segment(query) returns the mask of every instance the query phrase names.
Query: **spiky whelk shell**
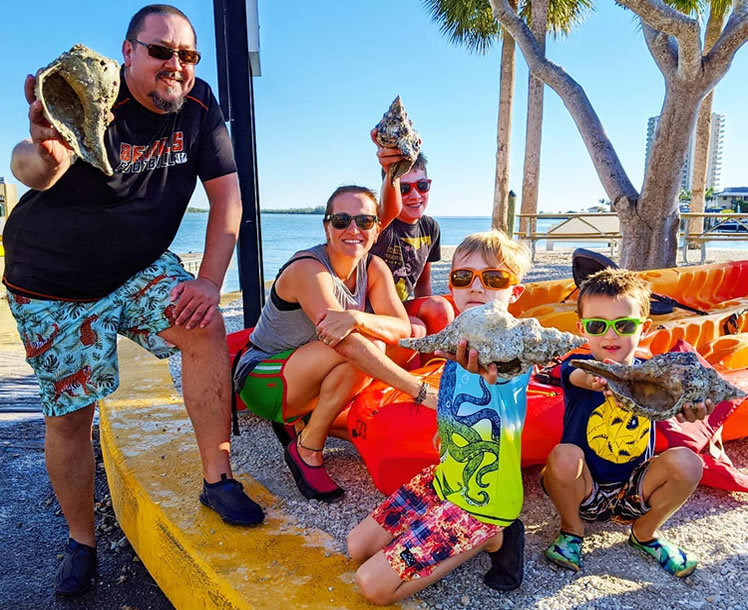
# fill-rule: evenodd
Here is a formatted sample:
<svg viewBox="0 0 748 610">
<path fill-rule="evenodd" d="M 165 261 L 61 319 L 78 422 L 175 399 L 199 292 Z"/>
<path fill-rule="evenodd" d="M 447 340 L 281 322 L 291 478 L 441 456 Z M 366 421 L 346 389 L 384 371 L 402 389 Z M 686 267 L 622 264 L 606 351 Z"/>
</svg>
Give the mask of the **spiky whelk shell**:
<svg viewBox="0 0 748 610">
<path fill-rule="evenodd" d="M 449 325 L 438 333 L 418 339 L 400 339 L 399 345 L 413 350 L 428 353 L 438 349 L 454 355 L 461 340 L 467 340 L 469 348 L 478 350 L 478 363 L 486 367 L 493 362 L 497 363 L 500 374 L 506 377 L 520 374 L 535 364 L 545 364 L 557 356 L 565 353 L 585 343 L 585 339 L 553 328 L 543 328 L 535 318 L 516 319 L 497 300 L 487 304 L 469 309 L 462 313 Z"/>
<path fill-rule="evenodd" d="M 571 365 L 587 372 L 607 379 L 607 385 L 622 407 L 635 413 L 656 420 L 667 420 L 679 413 L 686 403 L 697 404 L 710 398 L 715 405 L 722 401 L 747 396 L 744 391 L 726 381 L 713 369 L 703 366 L 695 354 L 684 352 L 671 352 L 655 356 L 640 365 L 629 366 L 614 363 L 608 364 L 593 360 L 570 360 Z"/>
<path fill-rule="evenodd" d="M 104 143 L 104 134 L 109 123 L 109 113 L 119 93 L 119 65 L 117 61 L 102 56 L 83 45 L 73 45 L 70 51 L 61 55 L 36 75 L 35 92 L 36 98 L 41 102 L 45 116 L 77 156 L 109 175 L 113 174 Z"/>
<path fill-rule="evenodd" d="M 390 166 L 390 180 L 394 184 L 395 179 L 407 173 L 411 169 L 419 154 L 421 141 L 419 135 L 413 128 L 413 122 L 409 120 L 399 95 L 398 95 L 375 128 L 376 132 L 375 137 L 378 143 L 385 148 L 397 148 L 407 158 Z"/>
</svg>

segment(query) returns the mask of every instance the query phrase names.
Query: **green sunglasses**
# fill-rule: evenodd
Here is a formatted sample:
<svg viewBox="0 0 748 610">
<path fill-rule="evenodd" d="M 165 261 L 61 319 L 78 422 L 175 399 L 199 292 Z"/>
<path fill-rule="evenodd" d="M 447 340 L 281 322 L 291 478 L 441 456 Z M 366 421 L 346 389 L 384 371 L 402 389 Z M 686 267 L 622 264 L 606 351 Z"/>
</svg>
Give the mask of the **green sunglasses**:
<svg viewBox="0 0 748 610">
<path fill-rule="evenodd" d="M 612 327 L 617 335 L 622 336 L 634 334 L 639 326 L 644 323 L 647 319 L 642 319 L 627 317 L 609 320 L 594 318 L 581 319 L 585 331 L 590 335 L 597 336 L 606 334 L 609 328 Z"/>
</svg>

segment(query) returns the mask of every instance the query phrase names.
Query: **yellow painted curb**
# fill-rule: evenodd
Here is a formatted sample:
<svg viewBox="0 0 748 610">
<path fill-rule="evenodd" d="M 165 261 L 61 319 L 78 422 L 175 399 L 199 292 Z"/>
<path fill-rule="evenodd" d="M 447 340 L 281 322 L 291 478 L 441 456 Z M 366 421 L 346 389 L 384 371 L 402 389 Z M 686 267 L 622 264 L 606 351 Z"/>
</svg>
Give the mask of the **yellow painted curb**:
<svg viewBox="0 0 748 610">
<path fill-rule="evenodd" d="M 371 608 L 354 585 L 355 566 L 343 555 L 330 551 L 332 539 L 322 531 L 297 528 L 293 521 L 282 513 L 280 501 L 257 482 L 246 476 L 240 478 L 250 496 L 261 504 L 267 513 L 264 524 L 249 529 L 225 525 L 216 514 L 199 503 L 198 497 L 202 482 L 199 457 L 191 425 L 180 399 L 173 391 L 167 363 L 154 358 L 132 342 L 121 340 L 119 350 L 122 385 L 118 391 L 100 405 L 100 436 L 103 455 L 116 515 L 128 539 L 162 590 L 177 609 L 219 608 L 223 609 L 276 608 Z"/>
</svg>

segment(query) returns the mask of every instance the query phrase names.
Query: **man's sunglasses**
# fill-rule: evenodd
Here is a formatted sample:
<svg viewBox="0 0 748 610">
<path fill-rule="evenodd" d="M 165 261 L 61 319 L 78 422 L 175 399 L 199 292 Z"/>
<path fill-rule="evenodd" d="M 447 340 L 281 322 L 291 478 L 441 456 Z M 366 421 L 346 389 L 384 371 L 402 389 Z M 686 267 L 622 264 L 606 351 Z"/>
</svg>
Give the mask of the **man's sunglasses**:
<svg viewBox="0 0 748 610">
<path fill-rule="evenodd" d="M 146 47 L 149 56 L 161 60 L 170 60 L 175 53 L 182 64 L 188 64 L 195 65 L 200 61 L 201 57 L 200 53 L 195 50 L 177 49 L 173 49 L 169 47 L 157 44 L 147 44 L 135 39 L 129 39 L 130 42 L 136 43 Z"/>
<path fill-rule="evenodd" d="M 485 269 L 480 271 L 469 268 L 459 268 L 451 271 L 449 278 L 450 286 L 458 288 L 463 288 L 471 286 L 476 275 L 479 277 L 484 287 L 493 290 L 506 288 L 518 284 L 519 280 L 514 274 L 506 270 L 500 269 Z"/>
<path fill-rule="evenodd" d="M 342 230 L 348 228 L 348 227 L 353 219 L 360 230 L 371 230 L 379 221 L 378 217 L 375 215 L 362 214 L 353 216 L 345 213 L 328 214 L 324 218 L 324 222 L 329 222 L 335 229 Z"/>
<path fill-rule="evenodd" d="M 430 179 L 423 179 L 413 183 L 407 183 L 401 182 L 400 185 L 401 194 L 404 195 L 409 194 L 414 186 L 418 192 L 423 194 L 424 193 L 429 192 L 432 180 Z"/>
<path fill-rule="evenodd" d="M 632 335 L 637 331 L 638 327 L 647 320 L 644 319 L 626 317 L 613 320 L 598 319 L 596 318 L 580 319 L 587 334 L 595 336 L 600 336 L 606 334 L 609 328 L 612 327 L 618 336 Z"/>
</svg>

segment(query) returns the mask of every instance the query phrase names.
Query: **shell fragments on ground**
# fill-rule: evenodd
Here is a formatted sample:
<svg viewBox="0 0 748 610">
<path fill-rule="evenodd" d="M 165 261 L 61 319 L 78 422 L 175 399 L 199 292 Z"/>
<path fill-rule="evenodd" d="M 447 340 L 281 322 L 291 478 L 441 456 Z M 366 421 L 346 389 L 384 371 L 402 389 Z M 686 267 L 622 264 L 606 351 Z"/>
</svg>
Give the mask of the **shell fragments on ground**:
<svg viewBox="0 0 748 610">
<path fill-rule="evenodd" d="M 478 350 L 478 363 L 485 367 L 494 361 L 497 365 L 501 376 L 508 377 L 520 374 L 535 364 L 545 364 L 555 357 L 563 354 L 583 344 L 586 340 L 575 335 L 552 328 L 545 328 L 534 318 L 515 319 L 498 301 L 466 310 L 441 332 L 418 339 L 401 339 L 399 345 L 420 352 L 428 353 L 437 350 L 455 354 L 460 340 L 467 340 L 469 348 Z"/>
<path fill-rule="evenodd" d="M 400 96 L 397 96 L 375 128 L 376 132 L 375 137 L 380 146 L 387 148 L 398 148 L 405 159 L 390 166 L 390 179 L 393 184 L 396 179 L 410 171 L 419 154 L 421 141 L 418 133 L 414 130 L 412 121 L 408 119 L 407 113 L 402 104 Z"/>
<path fill-rule="evenodd" d="M 109 175 L 113 174 L 104 143 L 104 135 L 109 122 L 110 111 L 118 95 L 120 75 L 118 62 L 101 55 L 78 43 L 36 74 L 35 96 L 41 102 L 45 116 L 77 156 Z"/>
<path fill-rule="evenodd" d="M 594 360 L 571 360 L 571 365 L 587 372 L 607 379 L 607 385 L 622 407 L 635 413 L 656 420 L 667 420 L 679 413 L 686 403 L 697 404 L 710 398 L 715 405 L 725 400 L 746 397 L 744 391 L 726 381 L 713 369 L 703 366 L 694 353 L 670 352 L 654 356 L 642 364 L 630 366 L 613 363 L 607 364 Z"/>
</svg>

